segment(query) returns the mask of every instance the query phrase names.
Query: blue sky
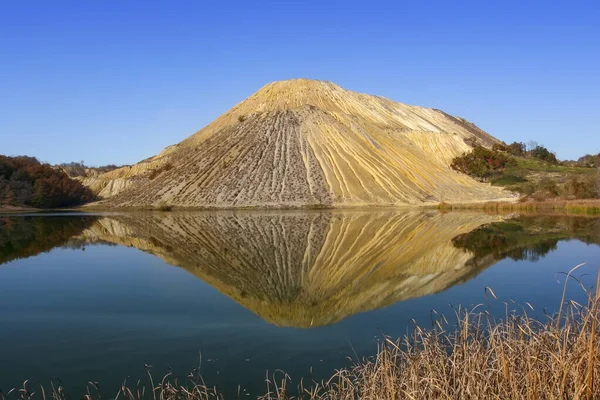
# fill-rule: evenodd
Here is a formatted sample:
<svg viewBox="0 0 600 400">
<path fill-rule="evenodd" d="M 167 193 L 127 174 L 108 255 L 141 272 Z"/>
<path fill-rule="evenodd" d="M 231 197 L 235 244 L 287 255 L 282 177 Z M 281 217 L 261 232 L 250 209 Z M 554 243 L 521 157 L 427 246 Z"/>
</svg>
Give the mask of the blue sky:
<svg viewBox="0 0 600 400">
<path fill-rule="evenodd" d="M 380 95 L 402 102 L 437 108 L 468 119 L 504 141 L 535 140 L 557 152 L 562 159 L 600 151 L 600 3 L 591 1 L 388 1 L 108 1 L 14 1 L 0 2 L 0 153 L 10 155 L 27 154 L 52 163 L 84 160 L 88 165 L 135 163 L 192 134 L 270 81 L 301 77 L 329 80 L 351 90 Z"/>
</svg>

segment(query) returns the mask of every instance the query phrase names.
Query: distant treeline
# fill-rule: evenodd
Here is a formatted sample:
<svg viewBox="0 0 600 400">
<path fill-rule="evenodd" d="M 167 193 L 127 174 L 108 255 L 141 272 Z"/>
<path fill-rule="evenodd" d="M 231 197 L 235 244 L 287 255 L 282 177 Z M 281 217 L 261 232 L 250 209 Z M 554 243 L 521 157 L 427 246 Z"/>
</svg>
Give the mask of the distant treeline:
<svg viewBox="0 0 600 400">
<path fill-rule="evenodd" d="M 561 161 L 556 157 L 556 154 L 537 142 L 514 142 L 510 144 L 503 143 L 495 144 L 489 149 L 482 146 L 476 142 L 470 142 L 474 150 L 454 159 L 453 168 L 480 178 L 486 178 L 495 170 L 511 164 L 511 157 L 520 157 L 533 159 L 553 165 L 560 166 L 569 166 L 587 168 L 593 168 L 600 167 L 600 153 L 595 155 L 587 154 L 574 161 L 573 160 Z M 499 165 L 496 160 L 502 160 Z"/>
<path fill-rule="evenodd" d="M 514 142 L 511 144 L 504 144 L 506 143 L 494 144 L 492 147 L 492 151 L 506 153 L 513 156 L 529 157 L 552 164 L 562 164 L 557 158 L 554 152 L 552 152 L 542 145 L 541 145 L 536 142 L 530 142 L 526 144 L 523 142 Z"/>
<path fill-rule="evenodd" d="M 582 166 L 580 167 L 595 168 L 600 167 L 600 153 L 596 155 L 592 155 L 588 154 L 582 157 L 581 157 L 576 161 L 564 161 L 563 163 L 567 165 Z"/>
<path fill-rule="evenodd" d="M 111 171 L 123 167 L 111 164 L 95 167 L 86 166 L 83 161 L 80 162 L 75 162 L 61 163 L 54 166 L 55 168 L 63 171 L 70 177 L 74 178 L 75 177 L 83 178 L 88 177 L 94 177 Z"/>
<path fill-rule="evenodd" d="M 24 156 L 10 157 L 0 155 L 0 207 L 15 206 L 27 206 L 39 208 L 55 208 L 79 205 L 94 200 L 94 194 L 79 182 L 70 178 L 63 171 L 55 169 L 51 165 L 40 163 L 36 158 Z"/>
<path fill-rule="evenodd" d="M 106 170 L 112 170 L 117 169 L 123 167 L 114 164 L 110 164 L 94 167 L 85 165 L 84 161 L 79 161 L 81 162 L 65 162 L 58 164 L 57 163 L 57 167 L 72 168 L 90 168 Z"/>
</svg>

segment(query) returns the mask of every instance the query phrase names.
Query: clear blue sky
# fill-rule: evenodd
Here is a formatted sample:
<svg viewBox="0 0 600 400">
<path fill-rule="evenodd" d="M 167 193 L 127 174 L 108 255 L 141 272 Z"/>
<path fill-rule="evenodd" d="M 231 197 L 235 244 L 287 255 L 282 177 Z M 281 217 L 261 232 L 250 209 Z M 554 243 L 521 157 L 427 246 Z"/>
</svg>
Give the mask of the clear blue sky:
<svg viewBox="0 0 600 400">
<path fill-rule="evenodd" d="M 11 0 L 0 2 L 0 153 L 10 155 L 27 154 L 52 163 L 84 160 L 88 165 L 133 163 L 187 137 L 270 81 L 301 77 L 329 80 L 351 90 L 384 96 L 397 101 L 438 108 L 470 120 L 505 142 L 535 140 L 555 151 L 561 159 L 600 151 L 600 5 L 597 1 L 365 1 L 209 1 Z"/>
</svg>

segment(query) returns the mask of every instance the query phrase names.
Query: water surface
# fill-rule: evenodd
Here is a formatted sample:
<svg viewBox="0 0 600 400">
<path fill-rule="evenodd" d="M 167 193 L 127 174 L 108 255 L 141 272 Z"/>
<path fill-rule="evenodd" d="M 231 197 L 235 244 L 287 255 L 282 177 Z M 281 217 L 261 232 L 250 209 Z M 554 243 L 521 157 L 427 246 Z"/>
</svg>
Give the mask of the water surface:
<svg viewBox="0 0 600 400">
<path fill-rule="evenodd" d="M 82 215 L 0 216 L 0 389 L 6 391 L 28 378 L 46 383 L 57 377 L 77 396 L 88 381 L 99 381 L 106 392 L 115 393 L 124 377 L 143 378 L 145 362 L 158 377 L 171 370 L 182 377 L 199 365 L 207 382 L 235 394 L 238 386 L 253 394 L 261 392 L 266 371 L 284 370 L 297 379 L 303 376 L 321 379 L 353 358 L 374 354 L 381 333 L 399 337 L 413 326 L 411 320 L 430 327 L 432 310 L 452 316 L 452 304 L 474 305 L 485 301 L 484 287 L 492 287 L 500 300 L 491 305 L 491 313 L 504 314 L 504 301 L 531 304 L 539 316 L 558 308 L 565 272 L 580 262 L 590 262 L 577 273 L 590 286 L 600 261 L 600 223 L 597 218 L 557 216 L 524 216 L 511 218 L 479 213 L 368 211 L 149 213 Z M 569 295 L 580 302 L 585 294 L 574 285 L 569 286 Z"/>
</svg>

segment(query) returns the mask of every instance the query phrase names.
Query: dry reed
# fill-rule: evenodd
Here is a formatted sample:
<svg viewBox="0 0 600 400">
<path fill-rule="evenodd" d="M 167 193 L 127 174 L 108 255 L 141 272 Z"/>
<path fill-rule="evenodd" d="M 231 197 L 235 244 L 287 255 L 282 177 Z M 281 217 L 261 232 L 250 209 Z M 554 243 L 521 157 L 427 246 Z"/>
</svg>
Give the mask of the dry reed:
<svg viewBox="0 0 600 400">
<path fill-rule="evenodd" d="M 600 399 L 600 345 L 598 339 L 600 332 L 599 310 L 600 302 L 600 270 L 594 291 L 585 289 L 588 296 L 587 305 L 565 300 L 566 283 L 558 314 L 539 321 L 528 316 L 528 308 L 524 307 L 518 312 L 509 311 L 508 304 L 503 319 L 494 319 L 482 304 L 470 310 L 462 308 L 456 310 L 458 326 L 451 326 L 442 315 L 434 323 L 434 328 L 426 330 L 416 327 L 412 333 L 399 340 L 384 339 L 375 357 L 357 362 L 353 367 L 339 370 L 328 380 L 292 387 L 288 376 L 280 372 L 267 381 L 266 393 L 259 400 L 308 399 L 315 400 L 354 399 Z M 188 377 L 187 381 L 181 384 L 169 374 L 147 391 L 139 381 L 134 385 L 123 384 L 115 399 L 127 400 L 155 399 L 166 400 L 205 400 L 223 398 L 216 390 L 208 387 L 195 369 Z M 47 395 L 40 386 L 34 392 L 30 383 L 26 382 L 21 389 L 13 390 L 5 396 L 0 393 L 0 400 L 14 396 L 22 400 L 31 400 L 36 396 L 46 399 Z M 85 400 L 101 400 L 97 383 L 89 383 Z M 52 386 L 50 397 L 59 400 L 68 400 L 61 386 Z M 486 297 L 497 297 L 491 289 L 486 288 Z M 569 272 L 569 277 L 579 266 Z"/>
<path fill-rule="evenodd" d="M 568 214 L 600 214 L 600 200 L 548 200 L 546 201 L 501 202 L 469 203 L 440 203 L 437 208 L 443 211 L 458 210 L 479 210 L 499 212 L 560 212 Z"/>
</svg>

